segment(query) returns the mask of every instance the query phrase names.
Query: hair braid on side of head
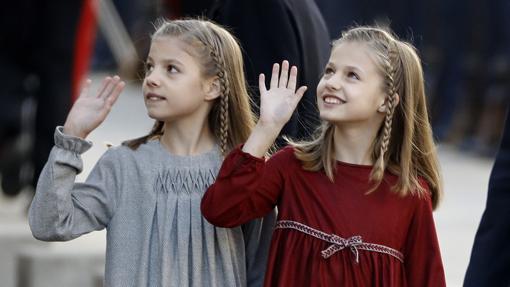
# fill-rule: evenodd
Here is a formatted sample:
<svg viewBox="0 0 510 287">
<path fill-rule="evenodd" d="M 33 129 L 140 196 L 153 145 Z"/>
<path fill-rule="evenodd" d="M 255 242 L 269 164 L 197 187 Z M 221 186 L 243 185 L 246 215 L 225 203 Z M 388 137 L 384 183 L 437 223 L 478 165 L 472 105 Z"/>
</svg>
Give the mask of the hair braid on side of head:
<svg viewBox="0 0 510 287">
<path fill-rule="evenodd" d="M 229 115 L 228 108 L 228 99 L 230 91 L 227 72 L 226 74 L 225 64 L 219 52 L 214 45 L 210 45 L 209 47 L 212 58 L 216 66 L 217 71 L 217 75 L 219 79 L 220 85 L 220 111 L 219 115 L 220 119 L 220 129 L 219 133 L 220 147 L 222 153 L 224 156 L 228 148 Z"/>
<path fill-rule="evenodd" d="M 380 149 L 377 161 L 376 168 L 378 169 L 376 173 L 376 178 L 382 178 L 384 171 L 386 167 L 386 161 L 392 130 L 393 117 L 395 109 L 396 103 L 395 104 L 396 95 L 395 80 L 397 60 L 396 47 L 392 47 L 397 43 L 389 43 L 388 50 L 388 57 L 385 63 L 387 87 L 386 113 L 384 123 L 382 135 L 382 139 L 380 142 Z"/>
</svg>

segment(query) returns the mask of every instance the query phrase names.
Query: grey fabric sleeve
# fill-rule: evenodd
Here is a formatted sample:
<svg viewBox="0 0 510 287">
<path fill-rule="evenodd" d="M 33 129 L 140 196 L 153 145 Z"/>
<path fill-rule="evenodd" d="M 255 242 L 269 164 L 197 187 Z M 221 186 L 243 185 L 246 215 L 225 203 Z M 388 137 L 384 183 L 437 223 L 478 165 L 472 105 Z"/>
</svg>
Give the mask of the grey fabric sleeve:
<svg viewBox="0 0 510 287">
<path fill-rule="evenodd" d="M 48 241 L 67 241 L 89 232 L 105 228 L 113 215 L 116 203 L 115 195 L 119 189 L 118 183 L 120 167 L 113 151 L 109 150 L 102 156 L 91 172 L 85 183 L 75 183 L 76 175 L 82 171 L 83 167 L 81 155 L 91 147 L 92 142 L 63 134 L 63 127 L 57 127 L 55 133 L 55 145 L 51 151 L 48 160 L 39 177 L 35 195 L 29 210 L 29 224 L 33 235 L 38 239 Z"/>
<path fill-rule="evenodd" d="M 276 221 L 276 209 L 273 210 L 263 218 L 253 220 L 243 225 L 242 228 L 245 240 L 246 251 L 247 287 L 262 287 L 264 282 L 265 273 L 267 266 L 267 260 L 273 231 Z"/>
</svg>

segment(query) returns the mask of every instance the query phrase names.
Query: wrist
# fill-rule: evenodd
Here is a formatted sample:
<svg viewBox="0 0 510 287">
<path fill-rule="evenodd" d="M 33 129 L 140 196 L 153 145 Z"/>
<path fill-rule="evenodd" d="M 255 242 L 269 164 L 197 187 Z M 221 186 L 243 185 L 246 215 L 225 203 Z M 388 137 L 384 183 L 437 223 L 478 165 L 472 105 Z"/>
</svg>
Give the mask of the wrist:
<svg viewBox="0 0 510 287">
<path fill-rule="evenodd" d="M 283 128 L 284 125 L 280 124 L 264 122 L 258 121 L 255 127 L 254 126 L 254 130 L 258 130 L 262 131 L 267 135 L 274 135 L 274 137 L 275 139 Z"/>
<path fill-rule="evenodd" d="M 254 156 L 259 158 L 263 157 L 274 142 L 278 135 L 282 127 L 278 125 L 267 124 L 261 123 L 257 123 L 250 136 L 244 145 L 242 150 Z"/>
<path fill-rule="evenodd" d="M 63 133 L 66 135 L 76 137 L 83 139 L 85 139 L 87 135 L 87 134 L 75 128 L 71 125 L 65 124 L 63 128 Z"/>
</svg>

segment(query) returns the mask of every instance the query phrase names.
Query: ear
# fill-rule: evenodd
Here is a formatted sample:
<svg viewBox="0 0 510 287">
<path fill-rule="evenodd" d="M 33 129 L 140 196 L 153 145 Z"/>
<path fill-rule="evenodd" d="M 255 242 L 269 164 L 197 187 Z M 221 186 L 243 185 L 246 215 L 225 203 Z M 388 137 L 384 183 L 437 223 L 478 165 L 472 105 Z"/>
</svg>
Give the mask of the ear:
<svg viewBox="0 0 510 287">
<path fill-rule="evenodd" d="M 387 109 L 387 104 L 388 100 L 387 96 L 381 103 L 377 111 L 381 113 L 386 113 Z M 394 103 L 395 106 L 397 106 L 400 100 L 399 95 L 397 94 L 395 94 Z"/>
<path fill-rule="evenodd" d="M 204 84 L 205 100 L 210 101 L 215 99 L 221 96 L 221 85 L 218 77 L 213 77 L 213 78 L 206 80 Z"/>
</svg>

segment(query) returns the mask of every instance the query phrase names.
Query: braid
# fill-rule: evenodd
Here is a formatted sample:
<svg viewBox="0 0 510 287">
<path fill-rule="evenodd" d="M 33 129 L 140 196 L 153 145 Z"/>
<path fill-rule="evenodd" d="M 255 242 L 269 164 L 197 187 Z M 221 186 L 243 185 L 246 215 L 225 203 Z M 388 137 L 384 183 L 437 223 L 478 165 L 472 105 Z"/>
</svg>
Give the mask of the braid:
<svg viewBox="0 0 510 287">
<path fill-rule="evenodd" d="M 220 111 L 219 115 L 220 121 L 220 128 L 219 132 L 220 148 L 223 155 L 225 155 L 228 149 L 229 113 L 228 107 L 230 91 L 230 88 L 228 80 L 228 76 L 226 72 L 225 65 L 223 58 L 219 54 L 214 44 L 209 46 L 211 56 L 216 66 L 217 74 L 220 84 Z"/>
<path fill-rule="evenodd" d="M 388 57 L 387 61 L 384 61 L 386 73 L 386 80 L 388 88 L 387 92 L 388 96 L 386 103 L 387 107 L 386 112 L 382 134 L 382 138 L 380 142 L 380 148 L 375 168 L 374 176 L 377 180 L 382 179 L 386 165 L 386 160 L 392 129 L 393 117 L 395 109 L 396 87 L 395 79 L 397 62 L 396 43 L 389 43 L 388 50 Z"/>
</svg>

